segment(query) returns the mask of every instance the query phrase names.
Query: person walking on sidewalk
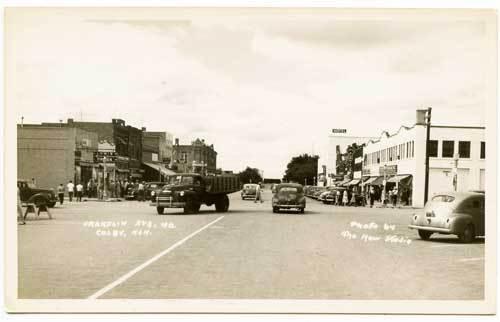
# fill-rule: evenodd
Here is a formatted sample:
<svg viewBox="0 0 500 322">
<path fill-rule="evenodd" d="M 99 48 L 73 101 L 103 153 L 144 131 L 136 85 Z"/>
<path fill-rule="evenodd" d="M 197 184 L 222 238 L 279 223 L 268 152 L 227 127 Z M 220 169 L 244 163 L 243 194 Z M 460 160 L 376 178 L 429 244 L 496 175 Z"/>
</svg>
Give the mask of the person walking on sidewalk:
<svg viewBox="0 0 500 322">
<path fill-rule="evenodd" d="M 77 202 L 81 202 L 82 201 L 83 189 L 83 185 L 80 183 L 78 183 L 76 187 L 76 192 Z"/>
<path fill-rule="evenodd" d="M 20 194 L 20 189 L 18 186 L 17 191 L 17 214 L 18 212 L 17 220 L 22 222 L 19 223 L 23 225 L 25 225 L 26 224 L 23 213 L 22 208 L 22 204 Z"/>
<path fill-rule="evenodd" d="M 342 204 L 343 206 L 347 206 L 348 204 L 348 193 L 347 188 L 346 191 L 345 189 L 343 193 Z"/>
<path fill-rule="evenodd" d="M 145 182 L 143 181 L 144 182 L 139 182 L 138 187 L 138 200 L 141 201 L 145 201 L 145 195 L 144 186 Z"/>
<path fill-rule="evenodd" d="M 370 186 L 369 191 L 370 207 L 371 208 L 373 207 L 376 196 L 375 198 L 375 188 L 372 186 Z"/>
<path fill-rule="evenodd" d="M 63 204 L 64 200 L 64 187 L 62 183 L 59 183 L 61 184 L 57 187 L 58 197 L 60 204 L 61 205 Z"/>
<path fill-rule="evenodd" d="M 68 194 L 69 198 L 69 201 L 72 202 L 74 191 L 74 185 L 71 180 L 70 180 L 67 185 Z"/>
</svg>

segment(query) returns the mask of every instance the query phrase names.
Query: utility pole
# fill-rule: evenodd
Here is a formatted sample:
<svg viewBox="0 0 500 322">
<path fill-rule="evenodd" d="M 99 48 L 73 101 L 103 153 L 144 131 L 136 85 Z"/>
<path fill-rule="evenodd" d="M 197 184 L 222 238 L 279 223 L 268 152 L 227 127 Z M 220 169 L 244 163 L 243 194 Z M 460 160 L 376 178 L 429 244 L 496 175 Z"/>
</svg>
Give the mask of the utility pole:
<svg viewBox="0 0 500 322">
<path fill-rule="evenodd" d="M 425 176 L 424 197 L 424 205 L 426 204 L 428 200 L 429 180 L 429 153 L 430 139 L 431 117 L 431 113 L 432 109 L 433 108 L 429 107 L 426 114 L 425 118 L 426 126 L 426 139 L 425 160 Z"/>
<path fill-rule="evenodd" d="M 107 196 L 106 189 L 107 191 L 106 182 L 106 156 L 104 156 L 103 159 L 103 200 L 106 200 Z"/>
</svg>

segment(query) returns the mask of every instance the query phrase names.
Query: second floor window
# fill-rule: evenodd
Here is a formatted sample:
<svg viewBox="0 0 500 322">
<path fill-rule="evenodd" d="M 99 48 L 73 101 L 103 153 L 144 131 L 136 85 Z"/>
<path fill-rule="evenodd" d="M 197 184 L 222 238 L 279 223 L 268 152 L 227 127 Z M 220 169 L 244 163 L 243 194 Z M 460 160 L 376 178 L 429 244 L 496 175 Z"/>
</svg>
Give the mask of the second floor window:
<svg viewBox="0 0 500 322">
<path fill-rule="evenodd" d="M 454 153 L 454 141 L 443 141 L 442 152 L 442 157 L 445 158 L 452 158 Z"/>
<path fill-rule="evenodd" d="M 462 158 L 470 158 L 470 141 L 459 141 L 459 157 Z"/>
<path fill-rule="evenodd" d="M 430 140 L 429 143 L 429 147 L 428 154 L 429 152 L 429 157 L 438 157 L 438 141 L 436 140 Z"/>
</svg>

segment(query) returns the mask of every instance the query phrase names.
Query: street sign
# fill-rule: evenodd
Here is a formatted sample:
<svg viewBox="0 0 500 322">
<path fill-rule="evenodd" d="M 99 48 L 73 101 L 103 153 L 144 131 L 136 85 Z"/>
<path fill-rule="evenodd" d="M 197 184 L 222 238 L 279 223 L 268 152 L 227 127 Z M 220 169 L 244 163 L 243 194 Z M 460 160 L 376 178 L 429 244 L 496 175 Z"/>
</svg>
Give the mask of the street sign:
<svg viewBox="0 0 500 322">
<path fill-rule="evenodd" d="M 104 157 L 105 158 L 107 159 L 105 161 L 111 163 L 116 161 L 117 157 L 116 152 L 104 152 L 100 151 L 102 152 L 94 152 L 94 162 L 97 163 L 103 163 L 104 161 Z"/>
<path fill-rule="evenodd" d="M 384 176 L 384 173 L 386 176 L 391 175 L 396 175 L 397 173 L 397 165 L 386 165 L 388 166 L 383 166 L 379 168 L 379 174 L 380 176 Z"/>
</svg>

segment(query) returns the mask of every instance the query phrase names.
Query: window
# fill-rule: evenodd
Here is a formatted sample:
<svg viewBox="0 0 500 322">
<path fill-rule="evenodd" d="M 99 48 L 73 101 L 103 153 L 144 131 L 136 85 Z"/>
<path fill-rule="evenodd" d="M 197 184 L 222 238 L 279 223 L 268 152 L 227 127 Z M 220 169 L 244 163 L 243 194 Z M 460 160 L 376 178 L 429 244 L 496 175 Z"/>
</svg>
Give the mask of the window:
<svg viewBox="0 0 500 322">
<path fill-rule="evenodd" d="M 470 158 L 470 141 L 459 141 L 459 157 L 462 158 Z"/>
<path fill-rule="evenodd" d="M 442 150 L 442 157 L 445 158 L 452 158 L 454 154 L 454 141 L 443 141 Z"/>
<path fill-rule="evenodd" d="M 446 195 L 437 195 L 432 198 L 432 201 L 439 202 L 452 202 L 456 199 L 452 196 Z"/>
<path fill-rule="evenodd" d="M 429 143 L 428 154 L 429 152 L 429 157 L 438 157 L 438 141 L 436 140 L 430 140 Z"/>
<path fill-rule="evenodd" d="M 411 156 L 413 159 L 414 155 L 414 141 L 411 141 Z"/>
<path fill-rule="evenodd" d="M 481 142 L 480 154 L 480 158 L 483 159 L 485 159 L 485 142 Z"/>
</svg>

